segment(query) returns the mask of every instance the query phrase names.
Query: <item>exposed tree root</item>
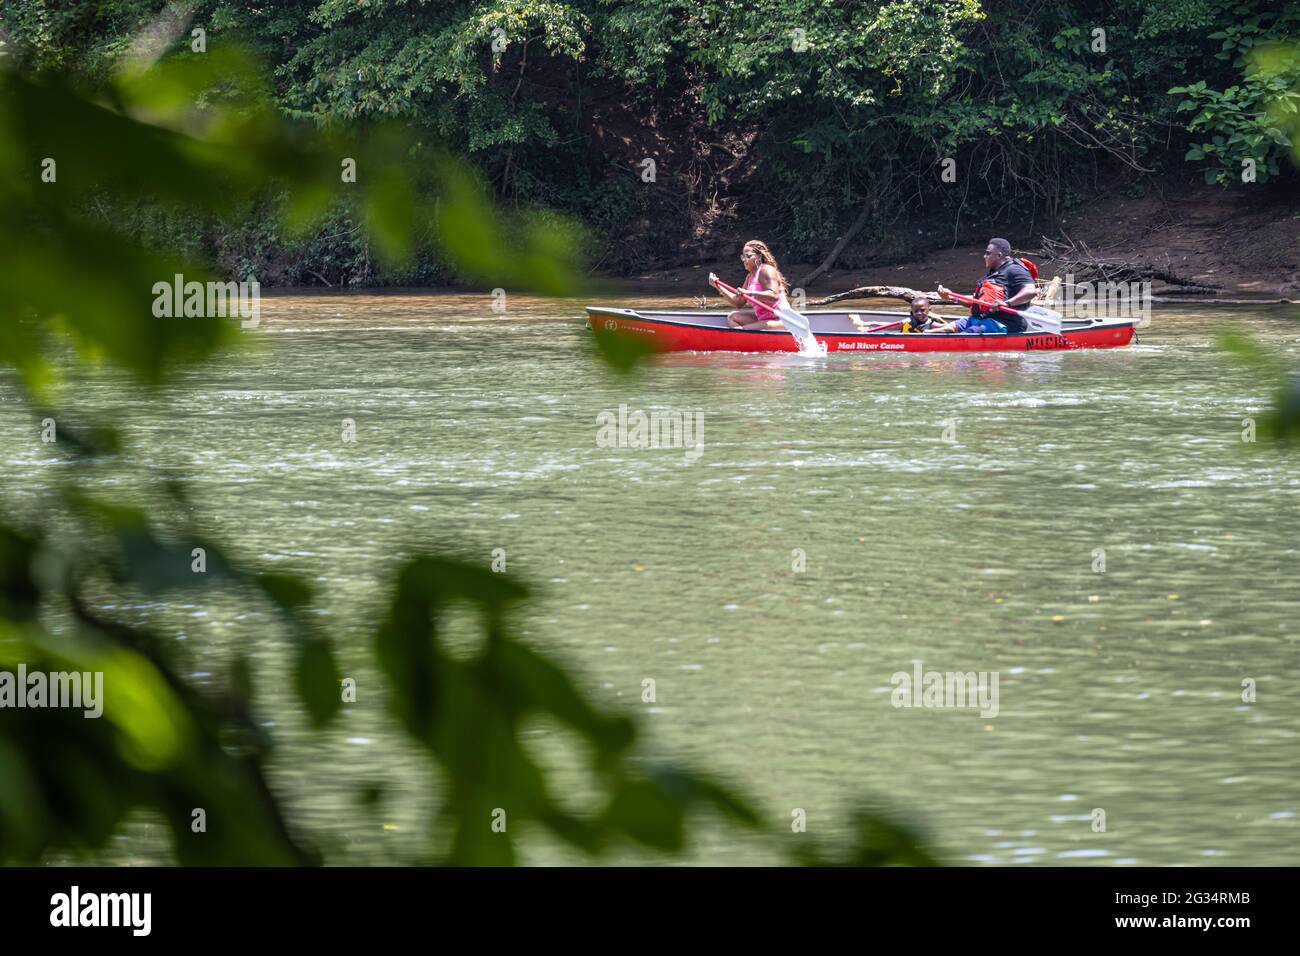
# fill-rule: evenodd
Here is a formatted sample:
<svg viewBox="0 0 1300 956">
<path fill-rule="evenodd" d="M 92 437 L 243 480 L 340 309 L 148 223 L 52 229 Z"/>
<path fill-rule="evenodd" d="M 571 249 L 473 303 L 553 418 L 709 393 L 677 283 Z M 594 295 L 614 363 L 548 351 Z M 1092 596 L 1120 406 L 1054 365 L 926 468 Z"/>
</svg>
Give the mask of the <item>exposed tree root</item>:
<svg viewBox="0 0 1300 956">
<path fill-rule="evenodd" d="M 1158 279 L 1172 285 L 1183 287 L 1180 291 L 1196 294 L 1203 292 L 1209 294 L 1222 291 L 1220 287 L 1203 285 L 1188 278 L 1177 274 L 1167 264 L 1163 267 L 1138 259 L 1097 256 L 1084 242 L 1065 236 L 1063 240 L 1053 240 L 1043 236 L 1039 256 L 1053 260 L 1060 270 L 1085 281 L 1128 282 Z"/>
</svg>

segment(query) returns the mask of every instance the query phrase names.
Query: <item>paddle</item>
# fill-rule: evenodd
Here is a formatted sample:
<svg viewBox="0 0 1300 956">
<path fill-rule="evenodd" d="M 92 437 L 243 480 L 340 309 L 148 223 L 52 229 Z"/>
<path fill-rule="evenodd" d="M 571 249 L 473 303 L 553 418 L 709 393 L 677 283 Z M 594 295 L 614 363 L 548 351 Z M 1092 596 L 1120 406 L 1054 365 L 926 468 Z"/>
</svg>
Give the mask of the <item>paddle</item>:
<svg viewBox="0 0 1300 956">
<path fill-rule="evenodd" d="M 738 295 L 754 306 L 763 306 L 774 311 L 786 329 L 800 346 L 799 351 L 806 354 L 825 354 L 825 349 L 813 336 L 808 320 L 782 300 L 774 304 L 765 303 L 748 295 L 746 291 L 732 287 L 718 278 L 716 286 L 730 294 Z"/>
<path fill-rule="evenodd" d="M 1027 331 L 1034 331 L 1061 334 L 1062 315 L 1040 306 L 1032 306 L 1024 310 L 1018 310 L 1001 303 L 988 303 L 978 299 L 948 290 L 944 290 L 953 301 L 973 306 L 977 305 L 984 309 L 995 307 L 1001 311 L 1026 319 Z"/>
</svg>

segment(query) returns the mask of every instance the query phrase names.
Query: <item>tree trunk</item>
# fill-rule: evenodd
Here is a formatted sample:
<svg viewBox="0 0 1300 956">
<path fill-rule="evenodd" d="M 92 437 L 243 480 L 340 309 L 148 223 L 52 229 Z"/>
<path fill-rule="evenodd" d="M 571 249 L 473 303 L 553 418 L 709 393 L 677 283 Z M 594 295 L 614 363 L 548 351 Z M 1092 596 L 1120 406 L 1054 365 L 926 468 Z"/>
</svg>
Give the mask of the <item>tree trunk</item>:
<svg viewBox="0 0 1300 956">
<path fill-rule="evenodd" d="M 864 204 L 857 218 L 844 235 L 840 237 L 829 254 L 818 267 L 808 274 L 799 282 L 798 287 L 806 289 L 815 280 L 831 268 L 845 247 L 865 225 L 871 212 L 876 207 L 876 198 L 873 194 Z"/>
</svg>

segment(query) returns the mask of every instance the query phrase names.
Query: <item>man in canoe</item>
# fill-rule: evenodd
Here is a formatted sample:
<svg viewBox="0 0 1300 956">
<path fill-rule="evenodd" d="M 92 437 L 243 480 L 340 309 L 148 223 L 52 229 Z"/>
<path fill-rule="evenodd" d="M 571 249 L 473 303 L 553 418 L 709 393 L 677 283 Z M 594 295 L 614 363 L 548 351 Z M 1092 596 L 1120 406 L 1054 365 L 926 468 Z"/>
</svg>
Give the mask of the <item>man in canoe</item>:
<svg viewBox="0 0 1300 956">
<path fill-rule="evenodd" d="M 742 248 L 742 262 L 748 274 L 741 288 L 758 302 L 751 306 L 742 296 L 729 294 L 718 287 L 719 277 L 711 272 L 709 284 L 736 309 L 726 317 L 729 327 L 746 330 L 784 329 L 773 308 L 787 303 L 785 294 L 789 284 L 782 274 L 775 258 L 763 241 L 751 240 Z"/>
<path fill-rule="evenodd" d="M 970 316 L 928 329 L 932 333 L 976 332 L 981 333 L 1023 333 L 1026 329 L 1025 319 L 997 309 L 996 302 L 1018 309 L 1030 304 L 1038 292 L 1034 279 L 1022 263 L 1011 256 L 1011 245 L 1004 238 L 994 238 L 989 241 L 983 256 L 987 272 L 981 279 L 973 296 L 987 305 L 983 308 L 972 306 Z M 937 292 L 945 300 L 950 300 L 950 290 L 940 285 Z"/>
</svg>

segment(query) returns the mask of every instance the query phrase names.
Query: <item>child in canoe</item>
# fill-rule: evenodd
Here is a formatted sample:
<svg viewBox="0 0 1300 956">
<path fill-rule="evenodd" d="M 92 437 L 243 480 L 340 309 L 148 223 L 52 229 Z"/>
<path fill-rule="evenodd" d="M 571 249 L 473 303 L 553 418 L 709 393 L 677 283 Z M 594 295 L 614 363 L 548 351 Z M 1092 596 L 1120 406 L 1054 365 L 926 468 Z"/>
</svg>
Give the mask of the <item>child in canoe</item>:
<svg viewBox="0 0 1300 956">
<path fill-rule="evenodd" d="M 909 304 L 909 318 L 902 324 L 902 332 L 907 333 L 914 333 L 926 331 L 933 327 L 938 320 L 930 315 L 930 303 L 928 297 L 924 295 L 914 295 Z"/>
<path fill-rule="evenodd" d="M 718 288 L 719 277 L 710 273 L 709 284 L 736 309 L 727 316 L 727 324 L 733 328 L 748 330 L 784 328 L 773 308 L 786 303 L 788 283 L 782 274 L 774 256 L 763 242 L 751 239 L 742 249 L 742 262 L 748 274 L 741 288 L 759 302 L 751 306 L 742 296 L 729 294 Z"/>
</svg>

